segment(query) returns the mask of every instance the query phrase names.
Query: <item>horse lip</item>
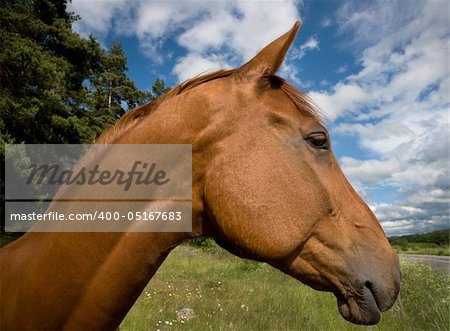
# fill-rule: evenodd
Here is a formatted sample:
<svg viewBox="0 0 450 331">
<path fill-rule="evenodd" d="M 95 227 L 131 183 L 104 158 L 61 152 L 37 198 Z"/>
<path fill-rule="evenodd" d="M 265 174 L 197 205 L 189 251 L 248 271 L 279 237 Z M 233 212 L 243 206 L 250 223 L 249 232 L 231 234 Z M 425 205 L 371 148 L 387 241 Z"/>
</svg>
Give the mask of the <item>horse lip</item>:
<svg viewBox="0 0 450 331">
<path fill-rule="evenodd" d="M 348 297 L 340 294 L 335 294 L 337 298 L 339 311 L 343 318 L 352 323 L 366 325 L 372 325 L 377 324 L 380 320 L 382 311 L 379 306 L 379 302 L 375 294 L 370 287 L 365 286 L 360 290 L 358 295 L 353 295 Z"/>
<path fill-rule="evenodd" d="M 373 284 L 369 281 L 368 281 L 364 283 L 365 288 L 369 290 L 371 292 L 370 293 L 375 301 L 376 305 L 379 310 L 379 311 L 383 312 L 389 309 L 391 305 L 387 306 L 384 302 L 381 301 L 380 296 L 379 296 L 377 291 Z"/>
</svg>

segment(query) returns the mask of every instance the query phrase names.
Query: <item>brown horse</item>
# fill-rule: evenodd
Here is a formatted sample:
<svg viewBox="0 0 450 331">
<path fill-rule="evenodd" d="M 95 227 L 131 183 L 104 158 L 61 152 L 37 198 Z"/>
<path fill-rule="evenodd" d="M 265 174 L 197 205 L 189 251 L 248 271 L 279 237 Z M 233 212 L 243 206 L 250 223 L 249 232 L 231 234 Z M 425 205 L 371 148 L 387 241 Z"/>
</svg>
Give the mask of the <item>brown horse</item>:
<svg viewBox="0 0 450 331">
<path fill-rule="evenodd" d="M 298 21 L 291 30 L 268 45 L 250 61 L 239 68 L 199 77 L 177 86 L 162 99 L 129 112 L 118 123 L 99 138 L 98 143 L 125 144 L 192 144 L 193 155 L 192 190 L 192 233 L 29 233 L 1 250 L 1 329 L 116 329 L 158 268 L 173 248 L 187 238 L 210 236 L 226 249 L 238 256 L 266 262 L 317 290 L 333 292 L 337 298 L 339 310 L 345 319 L 358 324 L 374 324 L 380 320 L 381 313 L 392 306 L 399 292 L 400 272 L 397 256 L 391 248 L 377 219 L 347 181 L 331 151 L 329 134 L 306 96 L 275 75 L 296 35 L 300 25 Z"/>
</svg>

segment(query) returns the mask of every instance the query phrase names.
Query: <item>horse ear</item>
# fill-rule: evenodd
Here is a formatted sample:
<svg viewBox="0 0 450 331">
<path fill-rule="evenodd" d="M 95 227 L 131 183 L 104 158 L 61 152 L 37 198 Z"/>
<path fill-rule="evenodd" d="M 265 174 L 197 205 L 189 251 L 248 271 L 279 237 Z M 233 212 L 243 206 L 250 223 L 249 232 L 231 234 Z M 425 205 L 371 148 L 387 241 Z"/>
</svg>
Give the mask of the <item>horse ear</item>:
<svg viewBox="0 0 450 331">
<path fill-rule="evenodd" d="M 239 73 L 245 76 L 255 76 L 261 77 L 267 75 L 275 74 L 281 65 L 289 48 L 293 42 L 298 31 L 301 25 L 300 21 L 296 21 L 293 27 L 289 31 L 270 43 L 259 52 L 255 57 L 238 69 Z"/>
</svg>

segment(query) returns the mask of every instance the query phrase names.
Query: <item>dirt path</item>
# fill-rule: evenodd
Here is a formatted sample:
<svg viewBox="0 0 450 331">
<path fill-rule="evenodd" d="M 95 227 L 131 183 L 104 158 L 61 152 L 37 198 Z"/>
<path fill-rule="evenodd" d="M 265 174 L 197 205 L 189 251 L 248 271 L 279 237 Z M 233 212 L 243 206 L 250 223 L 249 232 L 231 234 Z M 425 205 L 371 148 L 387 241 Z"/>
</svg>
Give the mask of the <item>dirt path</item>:
<svg viewBox="0 0 450 331">
<path fill-rule="evenodd" d="M 450 257 L 448 256 L 442 256 L 424 255 L 402 254 L 401 256 L 405 257 L 406 258 L 411 261 L 414 261 L 421 262 L 430 266 L 436 271 L 449 274 L 450 272 Z"/>
</svg>

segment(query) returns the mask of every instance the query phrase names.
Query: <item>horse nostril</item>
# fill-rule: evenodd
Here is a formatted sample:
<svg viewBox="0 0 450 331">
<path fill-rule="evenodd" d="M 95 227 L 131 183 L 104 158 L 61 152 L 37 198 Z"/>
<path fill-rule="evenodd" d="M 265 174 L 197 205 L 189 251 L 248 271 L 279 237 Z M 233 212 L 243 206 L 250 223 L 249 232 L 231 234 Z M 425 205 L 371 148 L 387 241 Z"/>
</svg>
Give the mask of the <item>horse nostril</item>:
<svg viewBox="0 0 450 331">
<path fill-rule="evenodd" d="M 368 281 L 367 280 L 364 284 L 364 286 L 368 288 L 370 290 L 372 290 L 373 286 L 372 282 Z"/>
<path fill-rule="evenodd" d="M 374 285 L 371 281 L 366 281 L 364 284 L 364 285 L 371 293 L 374 297 L 374 298 L 377 302 L 378 297 L 377 296 L 377 292 Z M 377 303 L 378 305 L 378 302 Z"/>
</svg>

